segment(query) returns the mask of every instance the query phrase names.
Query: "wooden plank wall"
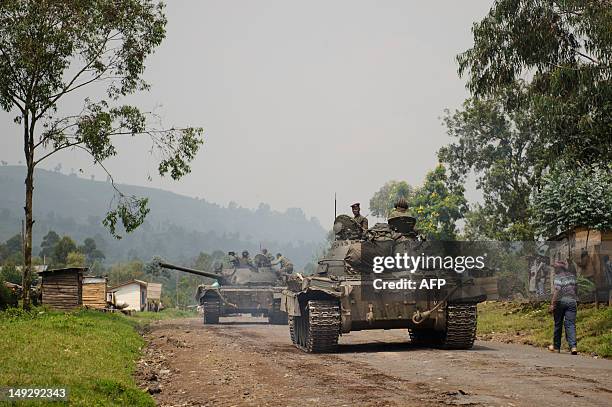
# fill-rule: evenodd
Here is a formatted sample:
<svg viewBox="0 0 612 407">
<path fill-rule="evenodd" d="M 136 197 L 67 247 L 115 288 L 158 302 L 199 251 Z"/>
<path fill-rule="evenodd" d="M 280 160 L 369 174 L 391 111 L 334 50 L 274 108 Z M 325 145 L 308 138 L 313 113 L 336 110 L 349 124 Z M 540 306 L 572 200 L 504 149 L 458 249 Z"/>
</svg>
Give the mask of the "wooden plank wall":
<svg viewBox="0 0 612 407">
<path fill-rule="evenodd" d="M 104 309 L 106 306 L 106 282 L 102 283 L 91 283 L 83 284 L 83 289 L 82 300 L 83 306 L 96 309 Z"/>
<path fill-rule="evenodd" d="M 81 275 L 77 273 L 72 272 L 70 273 L 48 273 L 43 276 L 42 291 L 42 300 L 43 304 L 55 309 L 66 310 L 70 310 L 82 305 L 81 297 L 82 293 L 81 280 Z"/>
</svg>

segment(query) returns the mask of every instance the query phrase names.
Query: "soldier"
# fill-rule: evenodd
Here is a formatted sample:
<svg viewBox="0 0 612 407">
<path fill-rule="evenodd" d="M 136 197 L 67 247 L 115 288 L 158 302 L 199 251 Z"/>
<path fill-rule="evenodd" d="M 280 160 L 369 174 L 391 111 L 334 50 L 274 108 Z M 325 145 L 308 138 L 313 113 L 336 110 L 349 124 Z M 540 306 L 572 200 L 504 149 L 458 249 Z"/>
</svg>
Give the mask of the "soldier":
<svg viewBox="0 0 612 407">
<path fill-rule="evenodd" d="M 262 253 L 270 262 L 274 261 L 274 255 L 270 254 L 266 248 L 264 248 L 262 249 Z"/>
<path fill-rule="evenodd" d="M 408 212 L 408 204 L 405 198 L 401 197 L 398 201 L 394 206 L 394 208 L 391 212 L 388 217 L 388 219 L 390 219 L 403 216 L 410 216 Z"/>
<path fill-rule="evenodd" d="M 242 256 L 239 260 L 240 264 L 246 266 L 251 267 L 255 267 L 250 257 L 249 258 L 249 253 L 246 249 L 242 252 Z"/>
<path fill-rule="evenodd" d="M 360 203 L 355 203 L 351 205 L 351 206 L 354 217 L 353 219 L 361 228 L 364 234 L 368 229 L 368 222 L 367 218 L 361 215 L 360 212 Z"/>
<path fill-rule="evenodd" d="M 286 275 L 292 274 L 293 270 L 293 265 L 289 259 L 285 257 L 280 253 L 277 253 L 276 258 L 277 259 L 272 262 L 273 267 L 275 265 L 280 265 L 279 273 Z"/>
<path fill-rule="evenodd" d="M 240 262 L 234 251 L 229 251 L 228 254 L 228 261 L 231 267 L 238 267 Z"/>
</svg>

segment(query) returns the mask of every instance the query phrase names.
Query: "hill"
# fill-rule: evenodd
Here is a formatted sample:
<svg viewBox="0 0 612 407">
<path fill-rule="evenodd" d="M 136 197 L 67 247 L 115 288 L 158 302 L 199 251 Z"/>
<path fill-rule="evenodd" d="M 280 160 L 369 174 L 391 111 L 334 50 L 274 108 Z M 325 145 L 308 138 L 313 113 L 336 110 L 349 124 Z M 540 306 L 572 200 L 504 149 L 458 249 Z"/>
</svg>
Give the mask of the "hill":
<svg viewBox="0 0 612 407">
<path fill-rule="evenodd" d="M 119 240 L 113 239 L 101 223 L 113 196 L 113 189 L 109 182 L 91 180 L 44 170 L 36 170 L 34 212 L 35 219 L 34 246 L 36 255 L 42 238 L 50 229 L 70 236 L 79 241 L 92 236 L 107 257 L 107 263 L 137 258 L 145 261 L 156 255 L 175 261 L 190 259 L 201 251 L 249 249 L 253 254 L 259 250 L 260 244 L 274 252 L 280 251 L 292 258 L 299 268 L 311 259 L 325 239 L 325 231 L 316 218 L 308 219 L 300 208 L 290 208 L 283 212 L 272 210 L 269 205 L 263 203 L 255 210 L 244 208 L 231 204 L 225 207 L 204 200 L 180 195 L 159 189 L 128 185 L 118 186 L 125 193 L 149 198 L 150 212 L 144 224 L 134 232 Z M 0 242 L 19 232 L 23 215 L 24 185 L 24 166 L 2 166 L 0 170 Z"/>
</svg>

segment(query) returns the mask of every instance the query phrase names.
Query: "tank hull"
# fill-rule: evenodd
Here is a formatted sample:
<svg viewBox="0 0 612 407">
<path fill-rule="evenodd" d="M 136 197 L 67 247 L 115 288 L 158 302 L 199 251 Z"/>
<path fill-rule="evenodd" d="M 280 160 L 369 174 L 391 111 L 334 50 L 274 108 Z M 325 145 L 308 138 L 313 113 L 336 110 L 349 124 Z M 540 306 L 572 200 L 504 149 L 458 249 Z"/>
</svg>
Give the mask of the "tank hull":
<svg viewBox="0 0 612 407">
<path fill-rule="evenodd" d="M 217 314 L 216 320 L 219 317 L 225 317 L 238 316 L 242 314 L 250 314 L 254 316 L 260 316 L 267 317 L 271 324 L 287 324 L 287 318 L 286 313 L 281 311 L 280 307 L 282 287 L 266 286 L 251 287 L 238 285 L 230 285 L 220 286 L 204 285 L 199 287 L 196 295 L 198 302 L 202 307 L 205 315 L 207 311 L 207 305 L 212 303 L 212 311 Z"/>
</svg>

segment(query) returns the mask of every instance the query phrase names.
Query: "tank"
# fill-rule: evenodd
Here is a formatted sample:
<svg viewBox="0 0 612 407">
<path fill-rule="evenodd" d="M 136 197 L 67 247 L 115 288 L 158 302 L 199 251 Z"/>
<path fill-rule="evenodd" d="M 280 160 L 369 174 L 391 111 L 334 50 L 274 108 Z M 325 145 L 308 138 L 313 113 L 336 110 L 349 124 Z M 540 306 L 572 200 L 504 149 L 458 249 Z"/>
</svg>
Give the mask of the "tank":
<svg viewBox="0 0 612 407">
<path fill-rule="evenodd" d="M 288 287 L 282 293 L 281 310 L 288 313 L 291 342 L 303 351 L 315 353 L 337 351 L 339 336 L 353 331 L 383 329 L 406 329 L 408 338 L 415 344 L 453 349 L 467 349 L 472 347 L 475 339 L 477 319 L 477 303 L 486 300 L 486 293 L 473 276 L 435 268 L 419 269 L 412 273 L 408 270 L 397 269 L 379 274 L 373 272 L 373 260 L 375 256 L 417 255 L 454 249 L 444 247 L 445 242 L 426 242 L 414 229 L 415 219 L 407 216 L 390 219 L 389 223 L 377 224 L 365 233 L 351 224 L 351 217 L 341 214 L 334 222 L 335 240 L 328 251 L 319 262 L 315 274 L 308 276 L 297 274 L 288 281 Z M 412 281 L 419 287 L 424 281 L 432 287 L 432 282 L 444 279 L 446 284 L 440 288 L 423 290 L 395 289 L 375 290 L 375 279 L 379 288 L 383 282 L 403 281 Z"/>
<path fill-rule="evenodd" d="M 259 267 L 252 265 L 239 264 L 232 266 L 221 267 L 214 272 L 210 272 L 171 264 L 163 262 L 158 262 L 159 267 L 181 271 L 217 280 L 211 284 L 203 284 L 198 287 L 195 297 L 198 303 L 203 309 L 203 324 L 219 324 L 219 317 L 232 316 L 248 313 L 254 316 L 262 316 L 267 317 L 270 324 L 287 325 L 287 314 L 280 310 L 281 293 L 285 285 L 282 276 L 273 268 L 267 265 Z"/>
</svg>

